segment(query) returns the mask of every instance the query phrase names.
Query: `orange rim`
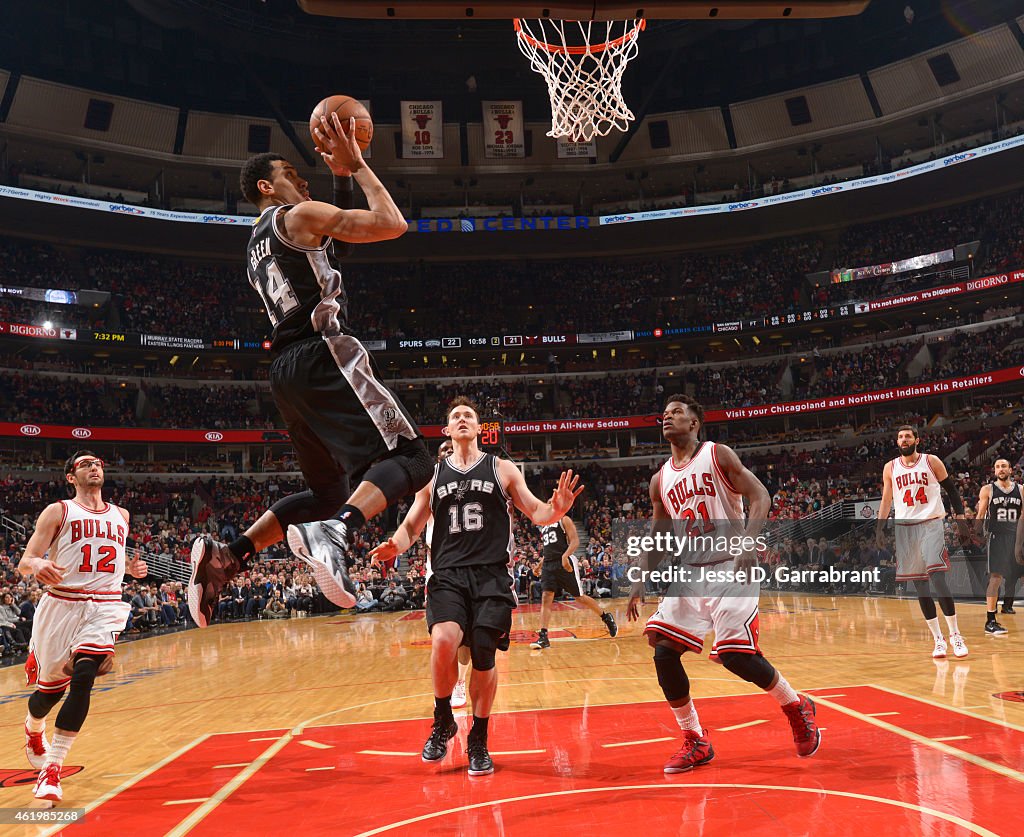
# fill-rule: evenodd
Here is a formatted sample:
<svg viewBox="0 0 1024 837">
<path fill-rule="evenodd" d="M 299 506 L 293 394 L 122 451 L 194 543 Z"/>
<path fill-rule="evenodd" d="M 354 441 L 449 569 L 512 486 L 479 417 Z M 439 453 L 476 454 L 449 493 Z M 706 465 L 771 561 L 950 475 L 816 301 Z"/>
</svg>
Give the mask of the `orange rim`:
<svg viewBox="0 0 1024 837">
<path fill-rule="evenodd" d="M 562 45 L 550 44 L 532 37 L 522 26 L 518 17 L 513 19 L 514 28 L 519 38 L 537 49 L 554 54 L 559 53 L 573 55 L 582 55 L 602 52 L 611 48 L 615 48 L 636 37 L 638 33 L 646 28 L 646 19 L 640 19 L 639 24 L 620 37 L 613 40 L 594 45 L 566 47 Z"/>
</svg>

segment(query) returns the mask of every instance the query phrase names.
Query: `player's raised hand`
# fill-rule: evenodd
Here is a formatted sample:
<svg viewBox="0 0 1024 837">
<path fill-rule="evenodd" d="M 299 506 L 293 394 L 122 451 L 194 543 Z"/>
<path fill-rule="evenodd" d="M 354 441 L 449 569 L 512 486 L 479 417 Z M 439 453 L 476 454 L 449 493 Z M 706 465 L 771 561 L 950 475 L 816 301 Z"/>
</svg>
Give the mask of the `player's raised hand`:
<svg viewBox="0 0 1024 837">
<path fill-rule="evenodd" d="M 584 486 L 579 485 L 579 475 L 574 475 L 570 469 L 561 473 L 556 487 L 549 501 L 556 514 L 556 519 L 561 519 L 571 508 L 575 500 L 584 490 Z"/>
<path fill-rule="evenodd" d="M 142 579 L 148 577 L 148 566 L 145 560 L 139 557 L 136 557 L 127 562 L 126 567 L 128 573 L 135 578 Z"/>
<path fill-rule="evenodd" d="M 336 112 L 332 112 L 329 119 L 321 116 L 321 126 L 313 130 L 317 141 L 317 150 L 332 173 L 340 177 L 348 176 L 362 168 L 365 164 L 355 136 L 355 118 L 350 118 L 344 126 Z"/>
<path fill-rule="evenodd" d="M 44 558 L 35 558 L 32 564 L 31 573 L 39 583 L 53 585 L 60 584 L 64 577 L 65 571 L 51 560 Z"/>
</svg>

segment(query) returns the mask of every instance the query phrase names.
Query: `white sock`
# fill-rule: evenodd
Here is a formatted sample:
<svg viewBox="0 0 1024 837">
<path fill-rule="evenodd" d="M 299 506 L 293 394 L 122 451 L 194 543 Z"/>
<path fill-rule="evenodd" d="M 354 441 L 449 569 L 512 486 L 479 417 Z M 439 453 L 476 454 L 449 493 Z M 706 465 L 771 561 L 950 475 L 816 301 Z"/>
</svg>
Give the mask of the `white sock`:
<svg viewBox="0 0 1024 837">
<path fill-rule="evenodd" d="M 933 635 L 936 640 L 943 640 L 942 632 L 939 623 L 938 617 L 933 617 L 935 618 L 925 620 Z"/>
<path fill-rule="evenodd" d="M 765 691 L 779 702 L 780 705 L 786 705 L 798 701 L 799 697 L 795 691 L 784 677 L 779 672 L 778 681 L 775 686 Z"/>
<path fill-rule="evenodd" d="M 46 718 L 37 719 L 29 713 L 27 713 L 25 723 L 28 730 L 34 733 L 40 733 L 44 731 L 46 726 Z"/>
<path fill-rule="evenodd" d="M 950 634 L 959 633 L 957 622 L 957 617 L 955 614 L 951 616 L 944 616 L 948 626 Z"/>
<path fill-rule="evenodd" d="M 681 730 L 688 731 L 686 730 L 695 731 L 700 735 L 702 730 L 694 703 L 691 699 L 685 706 L 679 707 L 670 707 L 674 715 Z"/>
<path fill-rule="evenodd" d="M 56 764 L 61 767 L 75 739 L 78 733 L 55 733 L 46 757 L 45 765 Z"/>
</svg>

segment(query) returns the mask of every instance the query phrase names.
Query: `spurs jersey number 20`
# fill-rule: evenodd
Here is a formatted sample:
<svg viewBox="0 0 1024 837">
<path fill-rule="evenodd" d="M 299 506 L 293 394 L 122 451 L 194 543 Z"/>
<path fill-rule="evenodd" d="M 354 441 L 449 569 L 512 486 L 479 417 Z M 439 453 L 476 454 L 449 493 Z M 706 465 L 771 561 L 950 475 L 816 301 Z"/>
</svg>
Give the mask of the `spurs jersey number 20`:
<svg viewBox="0 0 1024 837">
<path fill-rule="evenodd" d="M 1012 481 L 1010 491 L 1003 491 L 997 482 L 991 482 L 991 497 L 988 509 L 988 523 L 990 532 L 995 535 L 1010 536 L 1015 535 L 1022 508 L 1021 487 Z"/>
<path fill-rule="evenodd" d="M 942 503 L 940 485 L 930 465 L 928 454 L 920 454 L 912 466 L 905 465 L 901 456 L 893 460 L 891 474 L 893 489 L 894 516 L 896 520 L 911 523 L 918 523 L 926 520 L 945 517 L 945 510 Z"/>
<path fill-rule="evenodd" d="M 464 471 L 455 467 L 449 458 L 437 464 L 431 496 L 433 528 L 429 539 L 432 571 L 453 567 L 494 564 L 507 565 L 511 559 L 513 545 L 512 524 L 512 503 L 500 481 L 496 456 L 484 453 L 477 462 Z"/>
<path fill-rule="evenodd" d="M 291 207 L 283 206 L 267 209 L 254 224 L 247 252 L 247 280 L 261 296 L 274 330 L 272 349 L 275 353 L 292 343 L 322 334 L 329 336 L 349 332 L 347 313 L 348 301 L 333 249 L 333 242 L 328 237 L 322 246 L 315 248 L 300 247 L 286 240 L 283 234 L 283 212 Z"/>
<path fill-rule="evenodd" d="M 101 511 L 93 511 L 72 500 L 62 501 L 64 518 L 53 545 L 50 549 L 50 559 L 65 571 L 60 587 L 91 591 L 104 591 L 119 590 L 126 570 L 125 542 L 128 526 L 119 508 L 109 503 Z"/>
</svg>

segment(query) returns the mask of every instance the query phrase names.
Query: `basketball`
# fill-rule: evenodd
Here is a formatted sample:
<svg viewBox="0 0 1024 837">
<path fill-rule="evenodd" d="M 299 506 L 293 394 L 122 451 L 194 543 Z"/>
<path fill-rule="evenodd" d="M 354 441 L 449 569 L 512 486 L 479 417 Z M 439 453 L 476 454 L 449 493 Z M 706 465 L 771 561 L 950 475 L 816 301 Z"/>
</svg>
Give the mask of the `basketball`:
<svg viewBox="0 0 1024 837">
<path fill-rule="evenodd" d="M 373 123 L 369 113 L 363 104 L 350 96 L 336 94 L 327 97 L 320 101 L 313 110 L 310 117 L 310 134 L 316 147 L 317 141 L 314 129 L 321 127 L 321 116 L 330 119 L 330 113 L 337 113 L 343 129 L 347 129 L 347 120 L 355 117 L 355 134 L 357 143 L 362 151 L 366 151 L 370 144 L 373 134 Z"/>
</svg>

